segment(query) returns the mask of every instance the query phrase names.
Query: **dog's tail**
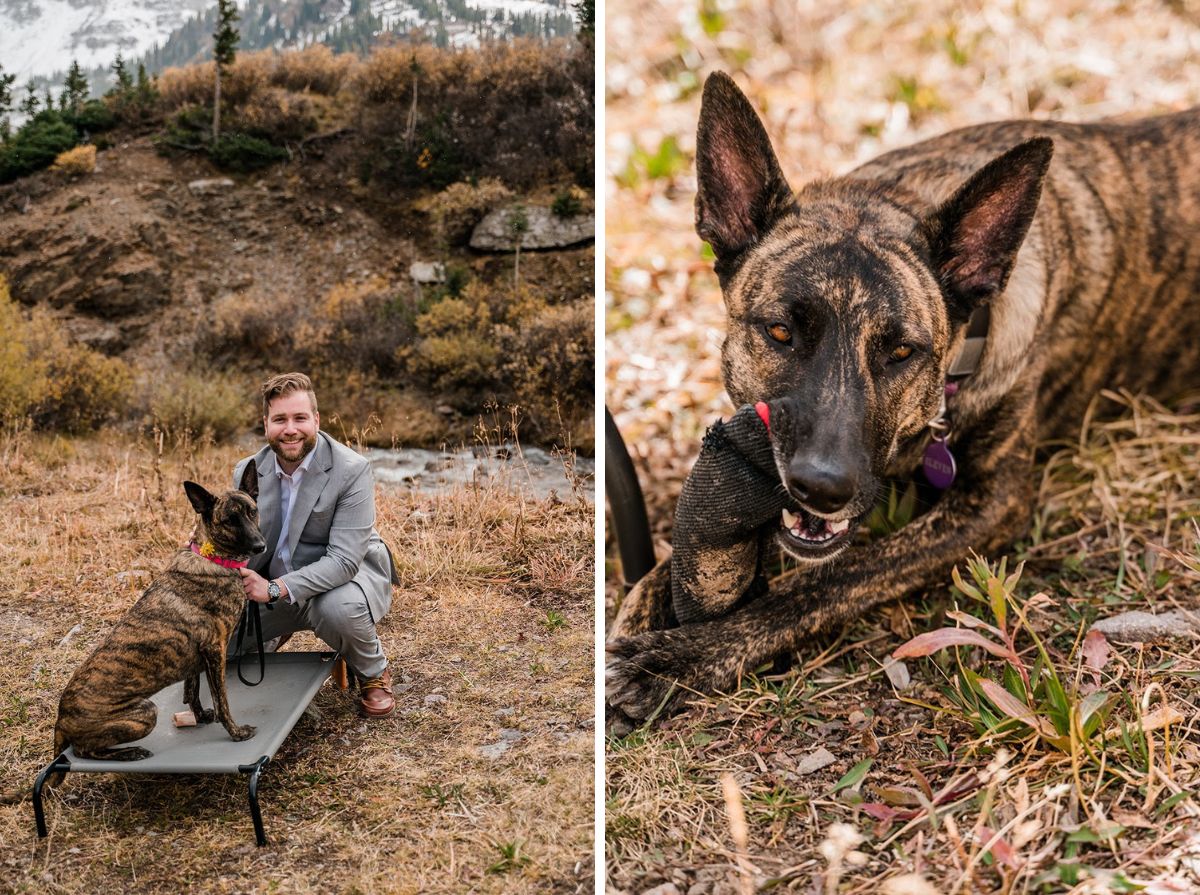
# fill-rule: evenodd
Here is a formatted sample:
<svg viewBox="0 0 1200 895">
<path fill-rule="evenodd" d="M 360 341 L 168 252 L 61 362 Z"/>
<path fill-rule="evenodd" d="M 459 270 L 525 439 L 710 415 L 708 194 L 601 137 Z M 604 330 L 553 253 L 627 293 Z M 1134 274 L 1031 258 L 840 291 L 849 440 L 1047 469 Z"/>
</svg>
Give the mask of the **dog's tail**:
<svg viewBox="0 0 1200 895">
<path fill-rule="evenodd" d="M 66 734 L 58 724 L 56 723 L 54 739 L 54 749 L 52 754 L 56 758 L 61 755 L 70 744 Z M 66 775 L 64 771 L 55 771 L 47 776 L 44 784 L 45 786 L 56 787 L 62 783 Z"/>
</svg>

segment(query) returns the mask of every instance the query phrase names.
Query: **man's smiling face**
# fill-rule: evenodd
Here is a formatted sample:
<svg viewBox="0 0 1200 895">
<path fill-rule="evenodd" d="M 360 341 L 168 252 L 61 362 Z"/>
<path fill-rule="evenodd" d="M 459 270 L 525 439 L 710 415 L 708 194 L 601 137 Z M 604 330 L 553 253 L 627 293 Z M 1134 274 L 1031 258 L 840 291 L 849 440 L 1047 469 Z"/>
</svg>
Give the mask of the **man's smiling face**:
<svg viewBox="0 0 1200 895">
<path fill-rule="evenodd" d="M 316 445 L 316 435 L 319 428 L 319 414 L 314 411 L 309 395 L 303 391 L 295 391 L 270 401 L 268 414 L 264 419 L 265 434 L 272 449 L 287 472 L 295 468 Z"/>
</svg>

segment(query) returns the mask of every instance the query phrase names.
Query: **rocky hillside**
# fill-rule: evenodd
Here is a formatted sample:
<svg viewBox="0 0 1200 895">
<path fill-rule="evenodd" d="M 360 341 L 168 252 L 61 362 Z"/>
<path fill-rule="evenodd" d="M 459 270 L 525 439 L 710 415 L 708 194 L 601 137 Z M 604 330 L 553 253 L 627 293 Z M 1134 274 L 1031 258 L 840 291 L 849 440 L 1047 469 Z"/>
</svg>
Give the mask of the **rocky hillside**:
<svg viewBox="0 0 1200 895">
<path fill-rule="evenodd" d="M 371 443 L 429 445 L 469 441 L 482 416 L 494 426 L 511 420 L 514 405 L 524 439 L 589 448 L 592 436 L 594 250 L 589 195 L 560 172 L 513 189 L 488 178 L 420 187 L 372 178 L 368 139 L 349 120 L 287 144 L 289 159 L 246 175 L 220 170 L 204 153 L 172 150 L 152 126 L 105 133 L 91 173 L 40 172 L 0 187 L 0 275 L 25 311 L 40 307 L 73 341 L 126 362 L 138 391 L 121 420 L 141 426 L 166 399 L 160 392 L 185 375 L 250 406 L 241 421 L 252 426 L 254 385 L 267 373 L 293 367 L 311 371 L 324 400 L 323 419 L 335 413 L 346 431 L 366 432 Z M 470 235 L 490 211 L 492 242 L 484 234 L 470 247 Z M 563 235 L 555 247 L 542 247 L 556 220 Z"/>
</svg>

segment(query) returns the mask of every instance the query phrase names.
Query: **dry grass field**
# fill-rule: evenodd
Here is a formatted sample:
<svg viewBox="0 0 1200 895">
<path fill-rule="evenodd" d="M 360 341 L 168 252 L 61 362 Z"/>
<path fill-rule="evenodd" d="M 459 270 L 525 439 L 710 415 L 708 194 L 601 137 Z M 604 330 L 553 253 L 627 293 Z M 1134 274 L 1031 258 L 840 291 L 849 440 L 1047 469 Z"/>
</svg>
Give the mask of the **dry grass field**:
<svg viewBox="0 0 1200 895">
<path fill-rule="evenodd" d="M 402 581 L 380 631 L 397 686 L 398 709 L 393 718 L 368 724 L 357 716 L 355 700 L 326 684 L 263 774 L 260 795 L 270 847 L 255 848 L 243 779 L 218 776 L 73 775 L 46 800 L 50 837 L 37 840 L 30 803 L 0 807 L 0 891 L 73 893 L 126 892 L 588 892 L 592 891 L 593 721 L 593 507 L 581 491 L 541 503 L 513 496 L 499 485 L 430 494 L 377 490 L 378 528 L 394 550 Z M 10 436 L 0 440 L 0 630 L 8 657 L 0 671 L 0 790 L 29 784 L 49 756 L 58 696 L 68 677 L 190 533 L 192 515 L 179 483 L 188 477 L 211 487 L 225 486 L 240 451 L 231 446 L 159 451 L 151 440 L 104 434 L 92 439 Z M 319 649 L 308 634 L 293 639 L 286 649 Z"/>
<path fill-rule="evenodd" d="M 736 693 L 695 700 L 684 714 L 606 743 L 606 886 L 612 892 L 700 895 L 776 891 L 816 893 L 1200 892 L 1200 721 L 1196 688 L 1200 658 L 1192 621 L 1200 604 L 1200 401 L 1185 397 L 1165 407 L 1143 396 L 1106 395 L 1078 441 L 1042 446 L 1034 527 L 1008 554 L 960 571 L 963 582 L 878 611 L 803 648 L 787 672 L 761 668 Z M 792 184 L 845 171 L 883 151 L 969 123 L 1027 116 L 1081 120 L 1173 110 L 1200 102 L 1200 8 L 1191 2 L 853 3 L 705 2 L 698 4 L 609 2 L 606 77 L 606 400 L 636 457 L 660 557 L 667 554 L 675 498 L 708 423 L 732 411 L 718 373 L 724 314 L 717 284 L 692 228 L 694 132 L 703 77 L 716 69 L 732 73 L 761 113 Z M 1184 611 L 1176 637 L 1084 636 L 1094 620 L 1133 611 Z M 919 634 L 947 628 L 970 630 L 935 637 L 976 643 L 923 656 L 922 640 L 898 663 L 890 655 Z M 607 610 L 620 603 L 615 547 L 608 545 Z M 884 517 L 895 525 L 910 511 L 901 499 Z"/>
</svg>

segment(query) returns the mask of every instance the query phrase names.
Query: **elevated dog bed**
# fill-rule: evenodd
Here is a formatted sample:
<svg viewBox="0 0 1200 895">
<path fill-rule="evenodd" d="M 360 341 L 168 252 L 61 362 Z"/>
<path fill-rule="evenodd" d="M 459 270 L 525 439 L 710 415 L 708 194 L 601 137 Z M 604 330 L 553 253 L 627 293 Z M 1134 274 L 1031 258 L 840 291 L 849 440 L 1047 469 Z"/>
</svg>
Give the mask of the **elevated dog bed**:
<svg viewBox="0 0 1200 895">
<path fill-rule="evenodd" d="M 240 773 L 249 775 L 249 803 L 258 846 L 267 845 L 257 795 L 259 776 L 335 666 L 333 652 L 288 652 L 267 654 L 263 681 L 257 686 L 247 686 L 238 679 L 236 659 L 229 660 L 226 667 L 226 689 L 232 717 L 239 724 L 257 727 L 254 737 L 240 742 L 232 741 L 221 722 L 187 727 L 175 727 L 172 715 L 188 708 L 183 701 L 183 682 L 178 682 L 150 697 L 158 708 L 158 723 L 149 735 L 128 745 L 139 745 L 153 753 L 151 757 L 136 761 L 115 761 L 78 758 L 70 747 L 40 772 L 34 785 L 33 802 L 39 838 L 47 835 L 42 799 L 42 788 L 47 775 L 53 771 L 140 774 Z M 206 678 L 202 673 L 200 687 L 202 706 L 211 709 L 213 705 Z M 246 658 L 257 666 L 257 655 Z"/>
</svg>

